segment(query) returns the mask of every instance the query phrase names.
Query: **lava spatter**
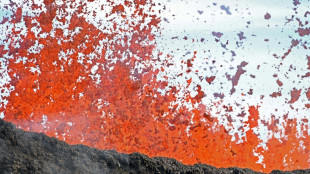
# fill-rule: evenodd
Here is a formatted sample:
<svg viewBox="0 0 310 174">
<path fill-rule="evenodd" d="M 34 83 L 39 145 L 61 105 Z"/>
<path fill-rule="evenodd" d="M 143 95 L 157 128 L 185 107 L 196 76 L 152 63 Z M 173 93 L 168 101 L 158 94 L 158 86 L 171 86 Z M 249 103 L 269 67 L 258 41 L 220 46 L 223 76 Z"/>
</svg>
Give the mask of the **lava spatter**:
<svg viewBox="0 0 310 174">
<path fill-rule="evenodd" d="M 188 1 L 192 6 L 179 5 L 183 12 L 178 10 L 173 2 L 153 1 L 149 0 L 103 1 L 94 0 L 62 1 L 45 0 L 22 3 L 18 1 L 0 2 L 1 11 L 0 20 L 0 68 L 1 73 L 0 86 L 0 117 L 26 130 L 40 132 L 60 139 L 72 144 L 83 144 L 102 149 L 112 149 L 127 153 L 138 152 L 153 156 L 164 156 L 174 158 L 186 164 L 205 163 L 219 167 L 237 166 L 243 168 L 250 168 L 257 171 L 269 172 L 274 169 L 289 170 L 309 167 L 310 140 L 308 119 L 310 94 L 308 73 L 310 60 L 306 53 L 309 45 L 307 41 L 308 31 L 308 23 L 301 12 L 292 17 L 289 22 L 284 19 L 264 33 L 256 29 L 266 25 L 272 26 L 273 20 L 280 18 L 276 12 L 268 11 L 271 15 L 259 25 L 255 22 L 260 20 L 263 14 L 242 4 L 237 5 L 234 3 L 217 6 L 211 2 L 204 2 L 197 7 Z M 227 27 L 217 27 L 208 25 L 222 20 L 221 25 L 234 21 L 230 19 L 236 19 L 236 23 Z M 291 5 L 302 10 L 300 3 L 308 7 L 308 2 L 294 1 Z M 283 30 L 290 35 L 288 37 L 278 30 Z M 187 14 L 192 9 L 193 16 Z M 265 34 L 269 32 L 278 34 Z"/>
</svg>

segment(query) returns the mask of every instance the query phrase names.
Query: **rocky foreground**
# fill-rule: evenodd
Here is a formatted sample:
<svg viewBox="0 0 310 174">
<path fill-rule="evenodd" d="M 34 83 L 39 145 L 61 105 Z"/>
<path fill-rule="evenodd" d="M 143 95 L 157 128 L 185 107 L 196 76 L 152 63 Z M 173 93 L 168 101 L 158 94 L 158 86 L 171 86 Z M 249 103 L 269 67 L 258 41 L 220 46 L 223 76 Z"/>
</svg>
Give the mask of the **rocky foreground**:
<svg viewBox="0 0 310 174">
<path fill-rule="evenodd" d="M 257 174 L 260 172 L 256 172 L 249 169 L 231 168 L 217 168 L 203 164 L 198 164 L 191 166 L 182 164 L 174 159 L 161 157 L 148 158 L 148 156 L 138 153 L 128 154 L 124 154 L 108 150 L 100 150 L 81 145 L 70 145 L 55 138 L 48 137 L 42 133 L 27 132 L 17 128 L 12 124 L 0 119 L 0 173 L 8 174 L 13 173 L 71 173 L 81 174 L 114 173 L 140 173 L 144 174 L 153 173 L 184 173 L 189 174 L 193 173 L 198 174 L 202 173 L 213 174 Z M 310 173 L 310 169 L 306 170 L 298 170 L 289 172 L 275 171 L 271 172 L 274 174 L 303 174 Z"/>
</svg>

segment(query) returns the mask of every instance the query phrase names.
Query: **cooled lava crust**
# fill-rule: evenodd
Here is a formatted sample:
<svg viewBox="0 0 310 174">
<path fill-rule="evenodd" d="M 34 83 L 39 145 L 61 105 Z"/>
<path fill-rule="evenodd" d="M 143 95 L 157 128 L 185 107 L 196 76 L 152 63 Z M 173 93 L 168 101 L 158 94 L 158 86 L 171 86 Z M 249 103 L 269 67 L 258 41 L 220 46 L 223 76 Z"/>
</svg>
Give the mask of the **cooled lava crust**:
<svg viewBox="0 0 310 174">
<path fill-rule="evenodd" d="M 110 150 L 100 150 L 82 145 L 70 145 L 55 138 L 49 137 L 41 133 L 28 132 L 16 128 L 13 124 L 0 119 L 0 173 L 6 174 L 15 173 L 87 173 L 91 174 L 104 173 L 146 173 L 193 173 L 198 174 L 202 173 L 211 174 L 257 174 L 261 172 L 256 172 L 249 169 L 231 168 L 217 168 L 206 164 L 184 165 L 173 158 L 157 157 L 151 158 L 145 155 L 139 153 L 125 154 Z M 271 172 L 274 174 L 286 173 L 303 174 L 310 173 L 310 169 L 306 170 L 297 170 L 289 172 L 275 171 Z"/>
</svg>

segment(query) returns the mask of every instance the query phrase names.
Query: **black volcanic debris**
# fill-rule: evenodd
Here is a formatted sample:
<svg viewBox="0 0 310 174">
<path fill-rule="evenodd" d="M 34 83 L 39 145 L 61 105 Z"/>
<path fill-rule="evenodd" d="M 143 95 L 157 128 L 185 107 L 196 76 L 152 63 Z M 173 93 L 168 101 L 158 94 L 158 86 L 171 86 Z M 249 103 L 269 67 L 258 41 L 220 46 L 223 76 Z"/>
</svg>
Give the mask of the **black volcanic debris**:
<svg viewBox="0 0 310 174">
<path fill-rule="evenodd" d="M 220 6 L 221 10 L 224 10 L 225 11 L 227 15 L 231 15 L 232 13 L 231 14 L 229 6 L 222 5 Z"/>
<path fill-rule="evenodd" d="M 219 32 L 214 32 L 213 30 L 212 35 L 218 38 L 222 38 L 220 37 L 224 34 L 223 33 Z"/>
<path fill-rule="evenodd" d="M 271 16 L 269 13 L 266 13 L 264 16 L 265 19 L 268 20 L 272 17 Z"/>
<path fill-rule="evenodd" d="M 241 32 L 237 34 L 239 38 L 239 40 L 247 39 L 246 38 L 244 35 L 244 32 Z"/>
<path fill-rule="evenodd" d="M 202 13 L 203 15 L 203 11 L 201 10 L 196 11 L 201 15 Z"/>
<path fill-rule="evenodd" d="M 42 133 L 27 132 L 17 128 L 12 124 L 0 119 L 0 174 L 7 174 L 23 173 L 27 174 L 44 173 L 51 174 L 55 173 L 64 174 L 106 174 L 104 173 L 111 174 L 136 174 L 134 173 L 141 174 L 159 174 L 163 173 L 172 174 L 231 174 L 257 174 L 260 172 L 255 172 L 249 169 L 231 168 L 220 168 L 220 169 L 204 164 L 196 164 L 192 166 L 182 164 L 175 159 L 160 157 L 149 158 L 148 156 L 138 153 L 128 154 L 124 154 L 111 150 L 100 150 L 81 145 L 70 145 L 55 138 L 48 137 Z M 288 174 L 292 173 L 297 174 L 303 174 L 310 173 L 310 170 L 295 170 L 297 171 L 289 172 L 273 171 L 272 174 Z"/>
</svg>

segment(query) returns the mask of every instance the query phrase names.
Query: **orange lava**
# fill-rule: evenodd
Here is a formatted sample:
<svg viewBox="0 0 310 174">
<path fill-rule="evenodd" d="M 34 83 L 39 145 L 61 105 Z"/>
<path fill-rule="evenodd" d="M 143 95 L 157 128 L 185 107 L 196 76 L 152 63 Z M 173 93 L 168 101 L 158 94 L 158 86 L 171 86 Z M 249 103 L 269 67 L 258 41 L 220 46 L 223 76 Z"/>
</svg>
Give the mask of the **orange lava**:
<svg viewBox="0 0 310 174">
<path fill-rule="evenodd" d="M 6 108 L 1 108 L 0 112 L 4 112 L 5 119 L 28 131 L 43 132 L 50 136 L 56 137 L 72 144 L 83 144 L 102 149 L 112 149 L 126 153 L 139 152 L 152 156 L 162 156 L 174 158 L 186 164 L 205 163 L 219 167 L 226 167 L 237 166 L 243 168 L 250 168 L 257 171 L 269 172 L 274 169 L 287 170 L 309 168 L 310 144 L 310 135 L 305 131 L 302 138 L 297 138 L 296 120 L 288 120 L 286 125 L 268 123 L 270 131 L 277 132 L 277 126 L 285 126 L 285 138 L 279 139 L 273 137 L 267 144 L 268 149 L 258 146 L 261 142 L 254 130 L 258 126 L 259 120 L 258 106 L 249 106 L 248 125 L 249 130 L 242 129 L 246 134 L 243 143 L 236 144 L 238 140 L 232 141 L 232 137 L 224 127 L 220 125 L 216 117 L 206 114 L 205 106 L 201 105 L 193 110 L 184 107 L 177 109 L 178 105 L 173 103 L 176 99 L 177 87 L 171 87 L 169 92 L 163 95 L 155 89 L 167 87 L 167 83 L 157 80 L 155 75 L 160 71 L 152 68 L 152 64 L 141 73 L 133 75 L 131 71 L 138 62 L 152 61 L 152 53 L 156 46 L 153 40 L 152 28 L 158 27 L 159 19 L 154 15 L 146 27 L 141 27 L 137 24 L 128 24 L 128 31 L 136 31 L 131 38 L 122 38 L 130 43 L 130 45 L 123 45 L 119 44 L 120 39 L 116 39 L 119 33 L 104 33 L 75 13 L 71 19 L 62 18 L 57 21 L 70 23 L 69 31 L 77 27 L 82 27 L 81 32 L 73 36 L 73 40 L 57 44 L 60 38 L 66 39 L 62 29 L 57 29 L 55 33 L 56 37 L 48 36 L 44 39 L 38 39 L 31 30 L 32 25 L 31 19 L 35 18 L 41 25 L 43 32 L 50 32 L 52 28 L 51 22 L 55 17 L 57 9 L 62 7 L 55 7 L 52 2 L 45 1 L 48 11 L 37 17 L 24 17 L 28 29 L 28 33 L 22 42 L 20 50 L 12 47 L 7 51 L 1 50 L 2 54 L 8 53 L 13 56 L 9 63 L 11 83 L 15 88 L 7 98 L 8 102 Z M 127 5 L 136 8 L 133 17 L 141 17 L 141 23 L 148 15 L 144 12 L 152 9 L 139 8 L 147 2 L 140 0 L 133 3 L 129 1 L 122 5 L 116 3 L 112 13 L 117 13 L 122 16 Z M 87 55 L 95 52 L 95 46 L 99 45 L 100 39 L 107 39 L 108 43 L 104 47 L 99 58 L 91 62 L 87 61 L 90 57 L 83 60 L 83 64 L 79 63 L 78 52 Z M 134 54 L 128 55 L 126 60 L 122 61 L 111 62 L 105 55 L 107 50 L 112 50 L 114 58 L 120 58 L 129 50 Z M 204 94 L 198 85 L 199 94 L 195 97 L 191 97 L 188 93 L 185 97 L 187 102 L 194 104 L 199 103 Z M 39 54 L 28 53 L 27 49 L 37 41 L 45 46 Z M 89 75 L 92 67 L 100 62 L 97 72 L 100 76 L 101 83 L 97 84 Z M 76 51 L 66 57 L 70 61 L 60 61 L 58 53 L 61 51 L 66 52 L 72 49 Z M 37 61 L 15 62 L 19 57 L 26 57 Z M 30 72 L 30 67 L 39 67 L 41 72 Z M 19 9 L 15 19 L 13 23 L 21 20 Z M 263 164 L 257 163 L 259 156 L 263 157 Z M 300 142 L 303 142 L 304 148 L 297 148 Z M 42 119 L 43 115 L 47 116 L 47 122 Z M 84 9 L 81 4 L 78 11 Z M 81 43 L 85 43 L 85 47 L 80 47 Z M 86 43 L 86 38 L 92 41 Z M 109 66 L 115 67 L 110 71 Z M 309 130 L 307 126 L 302 130 Z M 207 82 L 212 83 L 212 79 Z"/>
</svg>

